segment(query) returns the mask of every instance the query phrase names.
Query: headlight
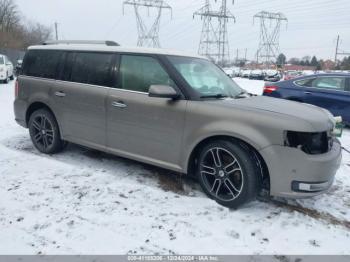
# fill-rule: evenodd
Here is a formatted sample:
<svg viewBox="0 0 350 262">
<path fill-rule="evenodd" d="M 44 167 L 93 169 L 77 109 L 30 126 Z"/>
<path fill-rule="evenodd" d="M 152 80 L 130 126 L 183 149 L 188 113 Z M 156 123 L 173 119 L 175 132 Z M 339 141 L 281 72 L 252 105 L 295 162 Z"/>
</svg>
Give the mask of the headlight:
<svg viewBox="0 0 350 262">
<path fill-rule="evenodd" d="M 286 147 L 287 146 L 297 148 L 308 154 L 314 155 L 315 154 L 322 154 L 328 152 L 332 146 L 333 138 L 329 136 L 327 132 L 311 133 L 305 132 L 285 131 L 285 139 L 284 143 Z"/>
</svg>

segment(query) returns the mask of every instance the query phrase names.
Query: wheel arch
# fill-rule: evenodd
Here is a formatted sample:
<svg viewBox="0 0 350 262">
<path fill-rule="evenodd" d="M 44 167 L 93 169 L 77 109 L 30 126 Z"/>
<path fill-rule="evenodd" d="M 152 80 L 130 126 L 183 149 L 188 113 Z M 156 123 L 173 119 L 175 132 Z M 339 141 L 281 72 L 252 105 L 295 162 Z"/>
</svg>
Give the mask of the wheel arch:
<svg viewBox="0 0 350 262">
<path fill-rule="evenodd" d="M 249 143 L 239 138 L 233 136 L 223 135 L 215 135 L 206 138 L 202 140 L 195 146 L 190 155 L 187 164 L 187 174 L 195 178 L 195 170 L 197 163 L 197 158 L 199 154 L 201 149 L 206 145 L 211 142 L 221 140 L 231 141 L 235 143 L 238 143 L 244 147 L 252 153 L 252 156 L 255 160 L 260 169 L 261 173 L 260 182 L 261 188 L 268 190 L 270 189 L 270 176 L 267 164 L 263 157 L 255 147 Z"/>
<path fill-rule="evenodd" d="M 28 126 L 29 121 L 31 114 L 37 110 L 42 109 L 46 109 L 54 116 L 56 120 L 58 125 L 59 125 L 57 119 L 57 118 L 53 111 L 46 103 L 40 101 L 34 102 L 29 105 L 26 111 L 25 120 L 26 125 Z"/>
</svg>

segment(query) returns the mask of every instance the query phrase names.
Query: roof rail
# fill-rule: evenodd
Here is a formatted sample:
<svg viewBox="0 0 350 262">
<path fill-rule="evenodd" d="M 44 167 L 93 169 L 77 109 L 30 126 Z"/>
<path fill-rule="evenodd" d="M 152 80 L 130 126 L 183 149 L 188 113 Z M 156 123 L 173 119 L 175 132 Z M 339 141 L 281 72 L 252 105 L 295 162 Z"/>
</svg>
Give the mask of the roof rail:
<svg viewBox="0 0 350 262">
<path fill-rule="evenodd" d="M 56 40 L 54 41 L 47 41 L 42 44 L 45 45 L 49 45 L 64 44 L 68 44 L 66 45 L 73 44 L 77 44 L 98 45 L 115 46 L 120 46 L 119 44 L 113 41 L 99 41 L 81 40 Z"/>
</svg>

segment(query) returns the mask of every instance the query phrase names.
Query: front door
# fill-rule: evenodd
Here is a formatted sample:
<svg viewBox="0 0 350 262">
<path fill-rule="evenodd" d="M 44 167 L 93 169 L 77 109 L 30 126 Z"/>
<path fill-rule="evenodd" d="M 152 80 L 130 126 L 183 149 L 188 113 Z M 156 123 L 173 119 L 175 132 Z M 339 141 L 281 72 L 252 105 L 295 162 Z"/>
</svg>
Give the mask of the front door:
<svg viewBox="0 0 350 262">
<path fill-rule="evenodd" d="M 170 85 L 176 88 L 175 84 L 157 58 L 151 56 L 135 55 L 121 55 L 117 88 L 110 89 L 107 100 L 107 145 L 110 151 L 121 155 L 148 163 L 156 163 L 161 166 L 171 169 L 180 171 L 180 153 L 182 145 L 182 140 L 187 102 L 186 100 L 177 100 L 175 101 L 163 98 L 153 98 L 148 96 L 149 86 L 157 84 Z"/>
</svg>

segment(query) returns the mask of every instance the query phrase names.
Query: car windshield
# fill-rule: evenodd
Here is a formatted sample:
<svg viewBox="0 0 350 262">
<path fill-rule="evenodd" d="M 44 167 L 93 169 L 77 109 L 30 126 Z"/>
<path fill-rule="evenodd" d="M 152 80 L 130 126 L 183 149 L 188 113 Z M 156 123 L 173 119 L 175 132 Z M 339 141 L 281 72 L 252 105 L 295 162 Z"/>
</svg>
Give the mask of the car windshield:
<svg viewBox="0 0 350 262">
<path fill-rule="evenodd" d="M 4 63 L 4 58 L 0 56 L 0 65 L 3 65 Z"/>
<path fill-rule="evenodd" d="M 169 56 L 167 57 L 181 75 L 187 82 L 191 88 L 195 90 L 203 98 L 214 98 L 231 97 L 233 98 L 245 92 L 229 77 L 218 67 L 211 62 L 205 59 L 187 57 Z"/>
</svg>

